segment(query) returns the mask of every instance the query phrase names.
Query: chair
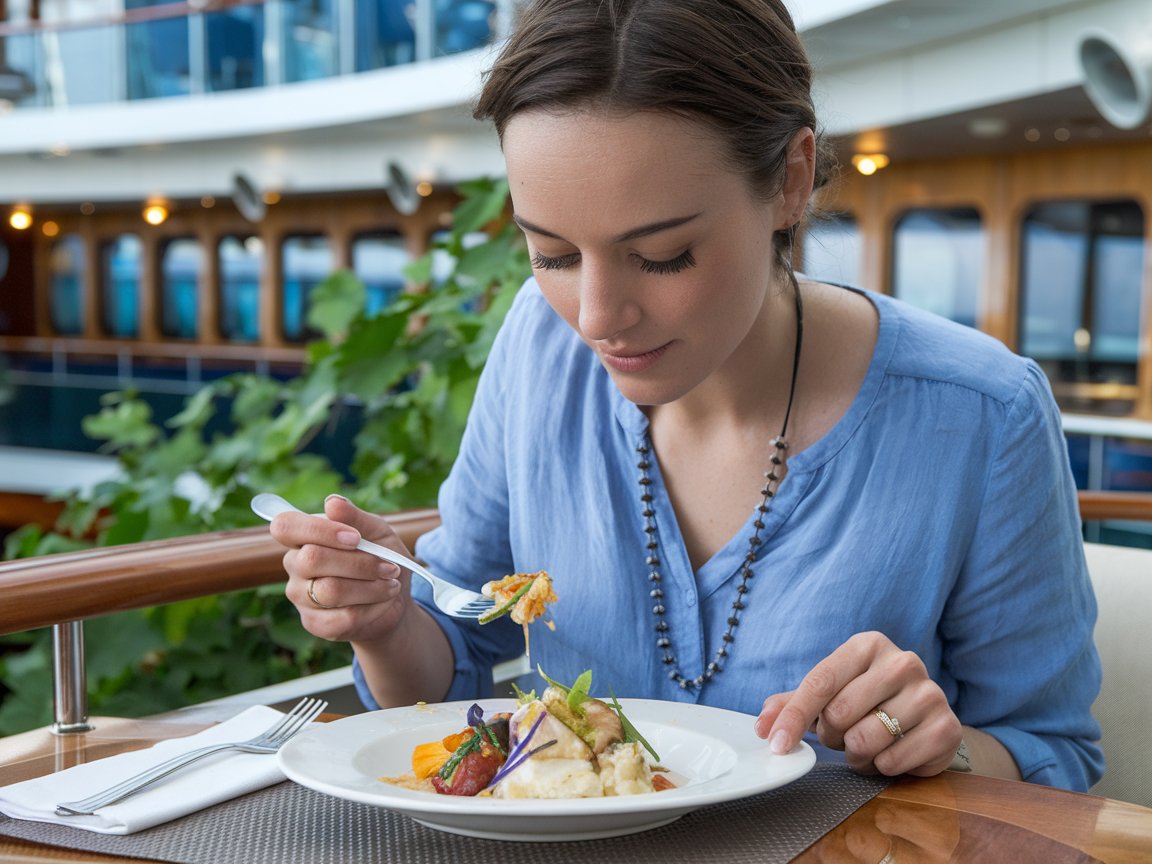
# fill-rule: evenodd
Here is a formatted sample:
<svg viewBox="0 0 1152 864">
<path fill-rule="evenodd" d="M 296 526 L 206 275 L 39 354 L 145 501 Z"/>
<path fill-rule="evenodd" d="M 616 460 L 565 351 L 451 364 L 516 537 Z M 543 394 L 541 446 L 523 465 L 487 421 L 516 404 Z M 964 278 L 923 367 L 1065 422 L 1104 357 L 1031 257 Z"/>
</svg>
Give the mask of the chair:
<svg viewBox="0 0 1152 864">
<path fill-rule="evenodd" d="M 1085 553 L 1099 608 L 1095 637 L 1103 669 L 1102 689 L 1093 706 L 1093 712 L 1102 727 L 1102 740 L 1106 761 L 1105 776 L 1090 790 L 1094 794 L 1152 807 L 1152 638 L 1148 617 L 1152 604 L 1152 550 L 1085 543 Z"/>
</svg>

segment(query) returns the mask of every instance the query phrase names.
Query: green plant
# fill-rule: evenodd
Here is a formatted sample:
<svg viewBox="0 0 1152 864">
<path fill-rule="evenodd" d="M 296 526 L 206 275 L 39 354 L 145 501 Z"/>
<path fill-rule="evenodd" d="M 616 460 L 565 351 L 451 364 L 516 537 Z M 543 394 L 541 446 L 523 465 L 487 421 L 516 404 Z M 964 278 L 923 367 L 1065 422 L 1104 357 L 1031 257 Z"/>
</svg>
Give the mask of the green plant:
<svg viewBox="0 0 1152 864">
<path fill-rule="evenodd" d="M 450 233 L 408 269 L 409 280 L 425 289 L 403 294 L 377 315 L 364 314 L 365 288 L 351 272 L 336 272 L 309 295 L 308 324 L 324 336 L 309 345 L 305 371 L 289 381 L 242 373 L 208 385 L 189 398 L 180 414 L 158 424 L 145 401 L 133 392 L 107 394 L 101 413 L 84 419 L 84 431 L 117 456 L 122 475 L 86 493 L 70 492 L 54 532 L 27 525 L 8 537 L 6 557 L 26 557 L 91 545 L 113 545 L 257 524 L 247 504 L 256 491 L 274 490 L 307 509 L 320 509 L 325 495 L 338 490 L 365 508 L 381 511 L 434 504 L 436 492 L 455 458 L 478 378 L 497 330 L 529 266 L 520 232 L 505 219 L 507 188 L 503 181 L 481 180 L 462 185 Z M 349 663 L 348 646 L 316 639 L 304 631 L 278 585 L 213 596 L 94 619 L 85 626 L 92 709 L 131 716 L 154 712 Z M 41 632 L 11 635 L 0 641 L 0 679 L 8 691 L 0 707 L 0 735 L 50 722 L 50 634 Z M 347 477 L 311 446 L 347 420 L 357 426 Z M 447 258 L 448 274 L 433 284 L 433 261 Z"/>
</svg>

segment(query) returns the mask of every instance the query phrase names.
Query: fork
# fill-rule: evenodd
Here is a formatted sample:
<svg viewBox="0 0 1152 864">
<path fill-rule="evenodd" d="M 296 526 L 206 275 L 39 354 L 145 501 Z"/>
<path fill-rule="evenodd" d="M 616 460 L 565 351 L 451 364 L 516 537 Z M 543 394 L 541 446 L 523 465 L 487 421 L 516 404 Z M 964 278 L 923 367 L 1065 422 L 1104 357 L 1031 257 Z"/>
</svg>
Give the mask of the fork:
<svg viewBox="0 0 1152 864">
<path fill-rule="evenodd" d="M 315 719 L 327 706 L 327 701 L 308 697 L 304 699 L 264 732 L 246 741 L 209 745 L 174 757 L 102 791 L 81 800 L 56 804 L 56 814 L 61 816 L 91 815 L 101 808 L 117 802 L 137 792 L 180 769 L 215 753 L 233 749 L 251 753 L 274 754 L 290 739 Z"/>
<path fill-rule="evenodd" d="M 476 619 L 495 608 L 495 600 L 473 591 L 459 587 L 435 575 L 417 562 L 388 548 L 361 538 L 356 548 L 407 569 L 427 581 L 433 589 L 433 599 L 437 607 L 450 616 L 467 619 Z M 252 498 L 251 507 L 255 513 L 269 522 L 277 515 L 284 512 L 303 512 L 282 497 L 272 493 L 261 493 Z"/>
</svg>

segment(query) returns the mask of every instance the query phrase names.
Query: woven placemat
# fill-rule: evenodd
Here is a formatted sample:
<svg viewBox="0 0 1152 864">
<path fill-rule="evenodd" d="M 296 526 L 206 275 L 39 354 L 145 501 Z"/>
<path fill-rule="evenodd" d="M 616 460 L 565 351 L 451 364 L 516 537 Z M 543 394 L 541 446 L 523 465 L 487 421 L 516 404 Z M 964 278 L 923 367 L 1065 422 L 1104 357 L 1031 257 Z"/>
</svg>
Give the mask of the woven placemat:
<svg viewBox="0 0 1152 864">
<path fill-rule="evenodd" d="M 104 835 L 56 825 L 0 817 L 0 834 L 72 849 L 186 864 L 332 864 L 389 862 L 418 863 L 468 860 L 469 864 L 587 864 L 605 857 L 643 864 L 707 864 L 711 862 L 766 864 L 791 860 L 886 787 L 889 778 L 859 777 L 842 764 L 819 763 L 805 777 L 777 790 L 691 812 L 671 824 L 650 831 L 604 840 L 526 843 L 474 839 L 433 830 L 395 812 L 323 795 L 289 781 L 127 837 Z"/>
</svg>

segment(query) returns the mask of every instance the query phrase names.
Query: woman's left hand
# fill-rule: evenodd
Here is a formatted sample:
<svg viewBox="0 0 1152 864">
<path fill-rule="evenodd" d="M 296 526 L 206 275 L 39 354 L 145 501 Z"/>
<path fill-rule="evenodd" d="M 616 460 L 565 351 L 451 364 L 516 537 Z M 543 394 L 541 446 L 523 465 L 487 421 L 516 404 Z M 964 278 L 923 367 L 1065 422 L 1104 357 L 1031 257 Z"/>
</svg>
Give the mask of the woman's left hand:
<svg viewBox="0 0 1152 864">
<path fill-rule="evenodd" d="M 880 632 L 857 633 L 814 667 L 791 693 L 776 694 L 766 699 L 755 726 L 758 736 L 768 739 L 773 752 L 784 753 L 792 749 L 808 731 L 815 731 L 822 745 L 845 752 L 847 764 L 860 773 L 936 775 L 949 766 L 961 741 L 961 725 L 940 687 L 929 678 L 923 662 L 916 654 L 899 648 Z M 884 716 L 893 724 L 890 730 Z"/>
</svg>

